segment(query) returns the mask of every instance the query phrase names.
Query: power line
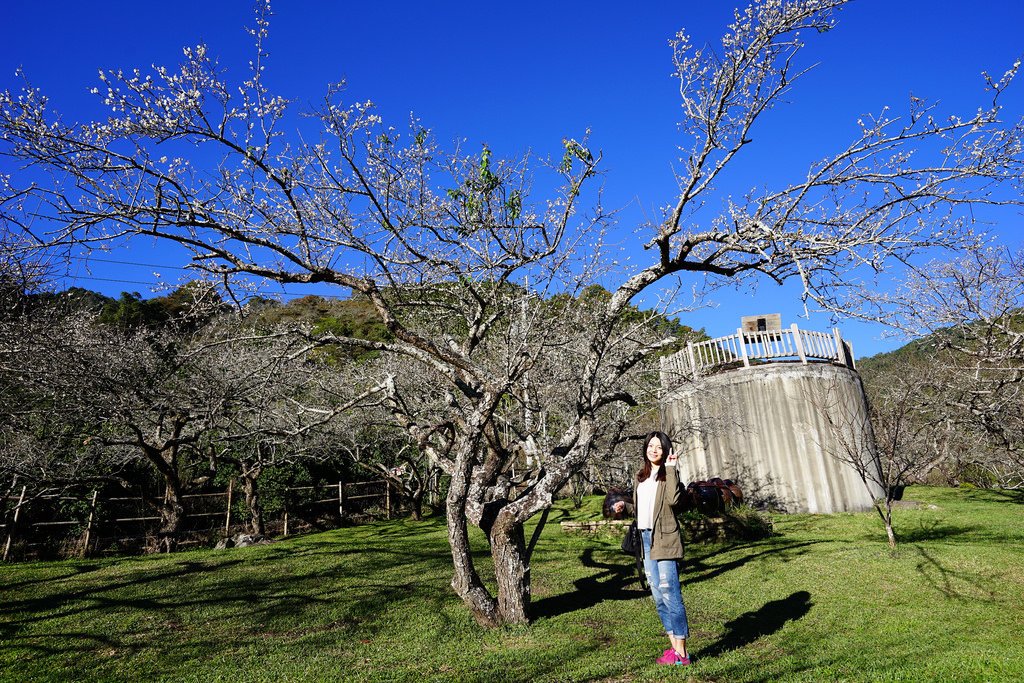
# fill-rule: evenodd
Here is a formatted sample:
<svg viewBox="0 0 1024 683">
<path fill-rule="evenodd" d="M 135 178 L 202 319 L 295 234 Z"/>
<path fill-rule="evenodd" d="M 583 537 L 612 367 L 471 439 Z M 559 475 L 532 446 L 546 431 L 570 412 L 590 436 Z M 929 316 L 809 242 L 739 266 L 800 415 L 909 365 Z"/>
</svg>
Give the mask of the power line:
<svg viewBox="0 0 1024 683">
<path fill-rule="evenodd" d="M 73 281 L 82 280 L 112 282 L 130 284 L 135 284 L 149 286 L 155 286 L 155 283 L 141 281 L 118 279 L 76 275 L 69 275 L 62 278 Z"/>
<path fill-rule="evenodd" d="M 89 262 L 99 262 L 120 265 L 163 269 L 167 270 L 192 271 L 193 269 L 180 266 L 153 264 L 89 256 L 69 255 L 68 258 L 78 261 Z M 68 274 L 63 279 L 74 281 L 81 280 L 107 282 L 138 285 L 142 285 L 151 288 L 169 283 L 158 283 L 143 281 Z M 309 295 L 309 293 L 299 293 L 287 290 L 282 286 L 277 293 L 291 297 L 297 297 Z M 318 293 L 314 295 L 324 298 L 339 299 L 347 299 L 342 295 Z"/>
<path fill-rule="evenodd" d="M 126 284 L 141 285 L 151 288 L 161 285 L 165 286 L 172 283 L 160 282 L 153 282 L 99 277 L 78 275 L 65 275 L 61 279 L 73 282 L 81 280 L 107 282 Z M 312 295 L 327 299 L 337 299 L 344 300 L 349 297 L 336 294 L 322 293 L 311 293 L 307 292 L 303 293 L 288 291 L 282 287 L 276 292 L 271 292 L 270 294 L 278 293 L 290 297 L 298 297 Z M 258 295 L 262 293 L 257 292 Z"/>
<path fill-rule="evenodd" d="M 99 262 L 123 265 L 128 265 L 142 267 L 148 267 L 164 269 L 184 270 L 190 270 L 189 268 L 180 266 L 152 264 L 127 261 L 86 256 L 70 256 L 71 259 L 87 262 Z"/>
</svg>

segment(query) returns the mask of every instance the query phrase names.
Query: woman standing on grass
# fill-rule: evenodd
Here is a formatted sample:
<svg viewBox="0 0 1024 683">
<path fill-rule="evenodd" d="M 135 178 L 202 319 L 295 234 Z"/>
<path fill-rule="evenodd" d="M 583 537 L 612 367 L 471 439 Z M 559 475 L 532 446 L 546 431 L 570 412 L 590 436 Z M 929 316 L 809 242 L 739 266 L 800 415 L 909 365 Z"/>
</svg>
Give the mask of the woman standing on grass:
<svg viewBox="0 0 1024 683">
<path fill-rule="evenodd" d="M 681 593 L 677 561 L 683 558 L 683 546 L 675 510 L 682 500 L 671 440 L 663 432 L 653 432 L 645 439 L 642 451 L 642 465 L 637 474 L 634 497 L 637 525 L 641 531 L 645 572 L 657 612 L 670 642 L 670 646 L 657 661 L 660 665 L 690 665 L 686 645 L 688 630 L 687 616 Z"/>
</svg>

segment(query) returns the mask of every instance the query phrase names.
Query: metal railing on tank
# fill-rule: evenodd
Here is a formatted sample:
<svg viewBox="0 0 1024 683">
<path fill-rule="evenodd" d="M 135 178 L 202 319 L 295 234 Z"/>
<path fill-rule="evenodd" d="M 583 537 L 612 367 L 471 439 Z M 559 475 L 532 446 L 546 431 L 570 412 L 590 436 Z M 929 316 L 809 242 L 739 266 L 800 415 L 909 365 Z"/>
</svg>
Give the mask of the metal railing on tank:
<svg viewBox="0 0 1024 683">
<path fill-rule="evenodd" d="M 829 333 L 801 329 L 794 323 L 787 328 L 751 331 L 740 328 L 733 334 L 695 343 L 691 342 L 683 349 L 660 360 L 661 385 L 667 390 L 687 381 L 692 381 L 706 375 L 734 368 L 749 368 L 765 362 L 791 360 L 806 364 L 810 362 L 828 362 L 856 369 L 851 345 L 843 339 L 837 327 Z"/>
</svg>

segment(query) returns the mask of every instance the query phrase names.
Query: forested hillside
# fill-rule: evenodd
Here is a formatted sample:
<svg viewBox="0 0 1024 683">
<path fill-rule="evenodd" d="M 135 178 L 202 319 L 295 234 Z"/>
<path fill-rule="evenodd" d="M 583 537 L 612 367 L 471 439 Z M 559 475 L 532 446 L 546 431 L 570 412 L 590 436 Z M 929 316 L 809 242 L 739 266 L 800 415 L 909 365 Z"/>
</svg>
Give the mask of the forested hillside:
<svg viewBox="0 0 1024 683">
<path fill-rule="evenodd" d="M 1024 372 L 1024 359 L 1020 352 L 1020 332 L 1024 327 L 1019 309 L 987 320 L 969 320 L 940 329 L 913 341 L 894 351 L 859 360 L 858 365 L 872 409 L 872 418 L 881 455 L 900 470 L 899 482 L 1020 488 L 1024 483 L 1024 396 L 1020 387 Z"/>
</svg>

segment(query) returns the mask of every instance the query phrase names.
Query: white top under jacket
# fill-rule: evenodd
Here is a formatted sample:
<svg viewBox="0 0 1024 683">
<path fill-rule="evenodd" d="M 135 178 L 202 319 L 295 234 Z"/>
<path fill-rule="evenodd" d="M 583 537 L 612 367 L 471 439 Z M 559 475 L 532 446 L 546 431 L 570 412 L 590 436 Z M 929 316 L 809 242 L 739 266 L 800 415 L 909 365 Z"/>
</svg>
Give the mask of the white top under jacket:
<svg viewBox="0 0 1024 683">
<path fill-rule="evenodd" d="M 657 488 L 658 483 L 656 479 L 657 470 L 652 467 L 652 471 L 646 480 L 637 484 L 637 508 L 636 513 L 637 525 L 639 529 L 652 529 L 654 518 L 654 507 Z"/>
</svg>

